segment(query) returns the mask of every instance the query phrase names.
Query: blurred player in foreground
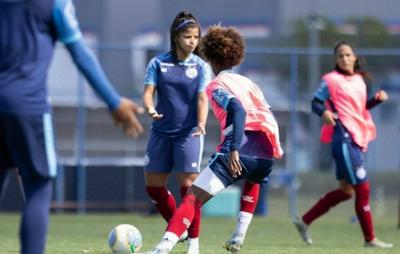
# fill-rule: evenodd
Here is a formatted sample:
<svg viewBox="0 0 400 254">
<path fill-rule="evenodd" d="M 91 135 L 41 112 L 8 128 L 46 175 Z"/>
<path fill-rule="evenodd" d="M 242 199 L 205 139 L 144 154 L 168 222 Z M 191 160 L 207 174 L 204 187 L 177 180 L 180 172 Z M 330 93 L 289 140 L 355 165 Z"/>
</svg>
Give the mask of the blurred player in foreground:
<svg viewBox="0 0 400 254">
<path fill-rule="evenodd" d="M 51 111 L 48 101 L 47 88 L 47 73 L 52 57 L 56 40 L 63 42 L 70 53 L 75 63 L 97 93 L 106 103 L 117 125 L 121 126 L 127 134 L 137 137 L 143 130 L 136 117 L 136 113 L 143 110 L 130 100 L 120 97 L 107 79 L 98 62 L 84 42 L 75 15 L 72 0 L 14 0 L 0 0 L 0 156 L 0 192 L 11 168 L 18 168 L 18 172 L 22 179 L 24 193 L 26 198 L 23 209 L 20 230 L 21 254 L 41 254 L 45 252 L 45 246 L 48 224 L 49 207 L 51 200 L 53 178 L 56 176 L 57 167 Z"/>
<path fill-rule="evenodd" d="M 201 52 L 210 63 L 216 77 L 206 89 L 214 113 L 221 126 L 221 145 L 206 168 L 201 172 L 170 221 L 160 243 L 150 253 L 158 254 L 170 253 L 182 233 L 191 225 L 195 209 L 199 209 L 203 204 L 223 190 L 241 179 L 245 179 L 250 182 L 257 183 L 262 183 L 272 170 L 273 158 L 281 158 L 282 152 L 279 140 L 278 125 L 259 87 L 249 79 L 233 72 L 232 68 L 242 62 L 244 55 L 245 41 L 236 29 L 217 26 L 212 26 L 202 39 L 200 47 Z"/>
<path fill-rule="evenodd" d="M 208 112 L 208 101 L 205 89 L 211 79 L 211 71 L 208 65 L 199 56 L 195 54 L 201 34 L 200 25 L 192 13 L 185 11 L 178 13 L 171 26 L 170 30 L 171 50 L 152 59 L 148 65 L 145 81 L 145 87 L 143 96 L 144 104 L 147 112 L 153 120 L 150 138 L 146 151 L 145 170 L 146 190 L 159 212 L 168 223 L 176 209 L 176 202 L 174 197 L 166 187 L 167 180 L 172 171 L 175 171 L 180 187 L 181 196 L 184 197 L 200 171 L 200 166 L 203 150 L 205 128 Z M 196 209 L 193 222 L 188 231 L 188 254 L 197 254 L 199 250 L 199 237 L 201 213 L 200 209 Z M 157 106 L 154 105 L 153 98 L 157 94 Z"/>
<path fill-rule="evenodd" d="M 370 78 L 369 74 L 363 69 L 353 47 L 345 41 L 341 41 L 334 47 L 335 69 L 322 77 L 322 81 L 312 100 L 312 111 L 322 117 L 324 124 L 321 131 L 321 142 L 332 144 L 332 155 L 336 164 L 336 177 L 339 183 L 339 188 L 328 193 L 323 197 L 308 211 L 300 218 L 295 218 L 294 223 L 304 241 L 308 244 L 313 244 L 308 232 L 308 226 L 315 220 L 341 202 L 348 200 L 355 194 L 355 209 L 364 237 L 366 247 L 390 248 L 394 245 L 378 240 L 375 236 L 370 205 L 370 186 L 365 168 L 365 160 L 364 156 L 369 142 L 376 137 L 376 129 L 369 110 L 389 98 L 384 90 L 377 91 L 369 100 L 367 94 L 367 86 L 364 80 Z"/>
</svg>

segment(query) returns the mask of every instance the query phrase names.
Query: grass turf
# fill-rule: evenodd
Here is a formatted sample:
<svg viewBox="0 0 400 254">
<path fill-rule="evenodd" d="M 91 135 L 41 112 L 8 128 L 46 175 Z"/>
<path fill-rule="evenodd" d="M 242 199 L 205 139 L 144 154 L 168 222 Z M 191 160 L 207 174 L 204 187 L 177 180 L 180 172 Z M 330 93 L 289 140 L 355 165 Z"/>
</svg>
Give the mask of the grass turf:
<svg viewBox="0 0 400 254">
<path fill-rule="evenodd" d="M 314 242 L 314 246 L 306 246 L 300 239 L 289 217 L 287 209 L 287 200 L 271 198 L 269 205 L 269 215 L 265 217 L 256 217 L 249 229 L 244 246 L 241 253 L 292 253 L 301 254 L 305 253 L 332 254 L 350 253 L 354 254 L 377 253 L 400 253 L 400 229 L 396 228 L 397 216 L 397 200 L 385 200 L 385 210 L 380 212 L 382 216 L 374 216 L 376 234 L 381 239 L 395 244 L 395 248 L 388 250 L 364 249 L 360 228 L 357 223 L 350 223 L 353 212 L 352 201 L 341 204 L 311 226 L 310 232 Z M 67 214 L 52 214 L 46 254 L 55 254 L 93 253 L 100 254 L 111 253 L 107 244 L 107 236 L 112 227 L 118 224 L 125 223 L 133 224 L 141 230 L 144 240 L 142 250 L 149 250 L 158 242 L 165 227 L 164 221 L 158 216 L 146 216 L 134 214 L 89 214 L 85 215 Z M 202 219 L 201 253 L 229 253 L 222 249 L 222 243 L 230 236 L 235 225 L 235 218 L 207 218 Z M 19 214 L 0 213 L 0 254 L 18 253 L 19 246 L 17 236 L 18 232 Z M 317 198 L 300 200 L 300 212 L 302 212 L 314 202 Z M 173 253 L 185 253 L 185 243 L 179 243 Z"/>
</svg>

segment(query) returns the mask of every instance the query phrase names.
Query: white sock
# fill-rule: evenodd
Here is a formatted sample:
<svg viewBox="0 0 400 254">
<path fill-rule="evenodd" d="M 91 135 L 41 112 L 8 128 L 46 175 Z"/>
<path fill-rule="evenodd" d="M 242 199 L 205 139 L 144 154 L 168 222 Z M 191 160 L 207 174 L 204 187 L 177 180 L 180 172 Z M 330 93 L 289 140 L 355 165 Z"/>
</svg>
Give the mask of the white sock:
<svg viewBox="0 0 400 254">
<path fill-rule="evenodd" d="M 188 238 L 188 245 L 195 246 L 197 246 L 195 245 L 199 246 L 199 237 L 195 238 Z"/>
<path fill-rule="evenodd" d="M 166 248 L 170 250 L 175 246 L 179 239 L 179 238 L 176 234 L 166 231 L 168 232 L 165 232 L 160 243 L 157 246 L 157 248 L 163 249 Z"/>
<path fill-rule="evenodd" d="M 237 239 L 238 238 L 244 239 L 249 226 L 252 220 L 253 216 L 253 214 L 246 212 L 241 211 L 238 216 L 237 219 L 237 223 L 236 228 L 233 235 L 234 239 L 236 235 Z"/>
</svg>

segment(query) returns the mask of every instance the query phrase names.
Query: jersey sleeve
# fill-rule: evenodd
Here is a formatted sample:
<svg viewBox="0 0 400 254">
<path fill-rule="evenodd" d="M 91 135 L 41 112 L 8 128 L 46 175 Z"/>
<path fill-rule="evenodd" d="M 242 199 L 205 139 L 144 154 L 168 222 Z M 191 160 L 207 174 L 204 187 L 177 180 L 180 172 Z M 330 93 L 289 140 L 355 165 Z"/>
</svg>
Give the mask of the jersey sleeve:
<svg viewBox="0 0 400 254">
<path fill-rule="evenodd" d="M 157 86 L 158 72 L 157 74 L 158 64 L 156 58 L 152 58 L 147 67 L 145 78 L 144 80 L 145 84 L 146 85 L 150 85 Z"/>
<path fill-rule="evenodd" d="M 205 91 L 207 86 L 210 82 L 212 78 L 211 69 L 211 68 L 207 63 L 203 63 L 202 66 L 202 70 L 199 87 L 198 92 L 200 93 Z"/>
<path fill-rule="evenodd" d="M 228 105 L 230 100 L 235 97 L 234 95 L 223 89 L 218 88 L 212 91 L 212 99 L 222 108 L 226 111 L 227 111 Z"/>
<path fill-rule="evenodd" d="M 327 101 L 325 100 L 329 99 L 329 90 L 327 84 L 328 83 L 324 80 L 322 80 L 320 84 L 318 89 L 315 91 L 314 96 L 316 98 L 320 100 L 321 101 Z"/>
<path fill-rule="evenodd" d="M 75 11 L 75 7 L 72 0 L 55 0 L 53 11 L 53 18 L 58 36 L 58 38 L 62 43 L 67 44 L 74 42 L 82 38 L 82 34 L 80 30 L 78 21 L 76 17 Z"/>
</svg>

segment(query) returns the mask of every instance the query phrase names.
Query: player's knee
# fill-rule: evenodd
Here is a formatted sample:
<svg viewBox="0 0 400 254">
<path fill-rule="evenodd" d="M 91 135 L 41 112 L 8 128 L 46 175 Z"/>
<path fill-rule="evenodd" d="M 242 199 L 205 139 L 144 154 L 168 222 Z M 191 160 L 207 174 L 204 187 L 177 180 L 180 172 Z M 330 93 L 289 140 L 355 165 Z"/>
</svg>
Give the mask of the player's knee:
<svg viewBox="0 0 400 254">
<path fill-rule="evenodd" d="M 341 186 L 340 188 L 343 193 L 348 196 L 349 199 L 353 196 L 354 192 L 353 187 L 351 185 L 347 185 L 345 186 Z"/>
<path fill-rule="evenodd" d="M 162 199 L 160 200 L 167 198 L 167 197 L 172 194 L 168 191 L 168 189 L 164 187 L 160 187 L 146 186 L 146 191 L 150 197 L 154 200 L 157 200 Z"/>
</svg>

